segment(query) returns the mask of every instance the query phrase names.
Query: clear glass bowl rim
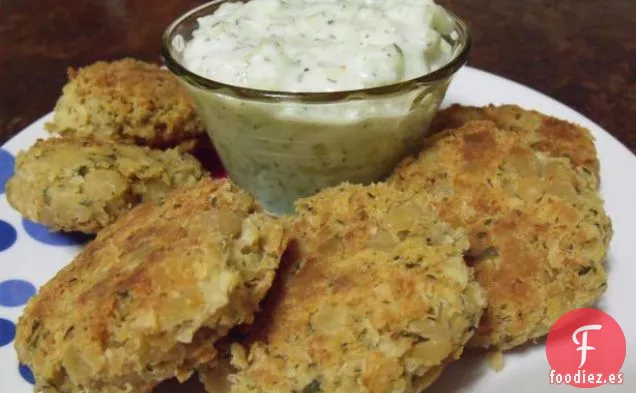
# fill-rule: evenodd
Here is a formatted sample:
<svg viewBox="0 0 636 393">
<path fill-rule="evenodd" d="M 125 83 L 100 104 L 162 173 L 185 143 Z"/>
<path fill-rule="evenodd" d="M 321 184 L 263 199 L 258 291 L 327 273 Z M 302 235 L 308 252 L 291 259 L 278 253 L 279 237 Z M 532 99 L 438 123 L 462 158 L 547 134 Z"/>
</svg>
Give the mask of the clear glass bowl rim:
<svg viewBox="0 0 636 393">
<path fill-rule="evenodd" d="M 446 11 L 453 21 L 458 35 L 460 48 L 449 62 L 440 68 L 430 73 L 411 79 L 392 84 L 369 88 L 331 92 L 294 92 L 256 89 L 228 84 L 206 78 L 190 71 L 173 57 L 170 49 L 172 33 L 184 22 L 205 9 L 217 6 L 221 3 L 238 0 L 214 0 L 192 9 L 183 14 L 170 24 L 163 33 L 161 47 L 161 55 L 165 64 L 170 71 L 193 85 L 203 89 L 216 90 L 227 89 L 232 95 L 245 98 L 266 100 L 285 101 L 318 102 L 330 102 L 345 99 L 363 99 L 372 96 L 384 96 L 412 90 L 421 86 L 431 85 L 451 77 L 468 61 L 472 43 L 472 36 L 466 23 L 453 13 L 445 8 Z"/>
</svg>

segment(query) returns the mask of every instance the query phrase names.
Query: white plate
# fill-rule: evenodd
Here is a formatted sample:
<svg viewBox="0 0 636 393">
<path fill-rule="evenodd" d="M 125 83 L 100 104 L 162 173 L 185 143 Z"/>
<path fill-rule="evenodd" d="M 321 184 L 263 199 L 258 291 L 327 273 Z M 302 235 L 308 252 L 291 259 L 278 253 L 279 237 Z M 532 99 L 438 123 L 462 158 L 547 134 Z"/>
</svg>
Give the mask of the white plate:
<svg viewBox="0 0 636 393">
<path fill-rule="evenodd" d="M 595 391 L 636 392 L 636 316 L 633 310 L 633 300 L 636 296 L 636 249 L 632 244 L 636 230 L 636 185 L 633 181 L 636 174 L 636 158 L 631 152 L 598 126 L 577 112 L 533 90 L 502 78 L 467 67 L 459 72 L 450 88 L 446 102 L 473 105 L 513 103 L 578 123 L 590 129 L 595 137 L 602 168 L 602 194 L 605 199 L 607 210 L 613 221 L 615 232 L 609 255 L 609 287 L 599 306 L 617 320 L 624 330 L 627 342 L 627 357 L 622 370 L 625 374 L 623 385 L 598 387 Z M 49 279 L 79 251 L 82 239 L 47 232 L 42 226 L 25 224 L 19 214 L 9 207 L 2 192 L 7 175 L 12 171 L 6 152 L 15 157 L 19 150 L 28 148 L 39 137 L 44 137 L 43 124 L 51 118 L 49 114 L 28 127 L 4 145 L 0 154 L 0 392 L 29 393 L 33 388 L 20 371 L 12 343 L 13 327 L 28 296 Z M 577 391 L 569 386 L 550 385 L 548 378 L 549 367 L 542 344 L 507 355 L 505 369 L 498 373 L 489 370 L 482 357 L 470 356 L 448 368 L 432 391 L 437 393 L 550 392 Z"/>
</svg>

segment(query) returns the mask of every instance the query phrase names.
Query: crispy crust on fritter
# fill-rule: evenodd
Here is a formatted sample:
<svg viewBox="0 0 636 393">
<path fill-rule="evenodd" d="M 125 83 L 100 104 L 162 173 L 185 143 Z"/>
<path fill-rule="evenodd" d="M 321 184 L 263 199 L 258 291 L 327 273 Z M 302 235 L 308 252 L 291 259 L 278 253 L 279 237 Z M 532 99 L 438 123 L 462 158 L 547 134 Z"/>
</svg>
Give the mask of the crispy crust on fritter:
<svg viewBox="0 0 636 393">
<path fill-rule="evenodd" d="M 131 59 L 123 59 L 112 62 L 100 62 L 75 70 L 70 68 L 68 72 L 69 82 L 63 87 L 63 93 L 55 106 L 53 122 L 47 124 L 47 129 L 51 132 L 66 136 L 81 137 L 87 136 L 126 141 L 156 147 L 172 147 L 192 140 L 204 134 L 204 128 L 193 107 L 192 100 L 173 75 L 155 65 Z"/>
<path fill-rule="evenodd" d="M 277 299 L 260 318 L 264 325 L 248 348 L 248 355 L 237 345 L 233 345 L 233 364 L 241 370 L 231 377 L 233 393 L 271 393 L 308 392 L 353 393 L 418 392 L 433 381 L 446 363 L 459 357 L 478 322 L 486 303 L 483 291 L 472 279 L 472 273 L 461 257 L 468 244 L 465 233 L 441 221 L 428 207 L 424 198 L 395 191 L 385 185 L 362 186 L 342 185 L 298 202 L 292 235 L 296 242 L 287 267 L 283 271 Z"/>
<path fill-rule="evenodd" d="M 600 168 L 593 137 L 587 129 L 575 124 L 531 110 L 526 110 L 515 105 L 509 105 L 477 107 L 463 106 L 456 104 L 439 112 L 431 125 L 430 132 L 434 133 L 450 129 L 459 128 L 467 122 L 474 120 L 487 120 L 492 121 L 502 128 L 519 132 L 523 134 L 526 141 L 535 150 L 552 157 L 567 157 L 578 170 L 589 171 L 595 175 L 596 181 L 593 187 L 597 187 L 600 176 Z"/>
<path fill-rule="evenodd" d="M 397 168 L 390 181 L 396 188 L 427 194 L 433 200 L 432 204 L 443 219 L 459 227 L 467 228 L 471 246 L 466 259 L 474 265 L 477 279 L 487 292 L 489 304 L 479 330 L 470 343 L 474 346 L 508 349 L 544 335 L 561 315 L 572 309 L 593 304 L 606 289 L 607 277 L 603 264 L 612 233 L 611 224 L 596 190 L 590 187 L 594 174 L 574 169 L 569 159 L 552 157 L 534 149 L 526 135 L 503 130 L 490 121 L 468 121 L 461 129 L 444 131 L 430 138 L 418 158 L 409 158 Z"/>
<path fill-rule="evenodd" d="M 197 369 L 199 380 L 203 386 L 205 391 L 211 393 L 230 393 L 231 387 L 229 376 L 238 370 L 231 365 L 231 360 L 229 356 L 225 357 L 220 352 L 214 360 L 201 366 Z"/>
<path fill-rule="evenodd" d="M 46 140 L 38 140 L 35 145 L 17 156 L 15 173 L 6 186 L 7 199 L 11 206 L 29 219 L 46 225 L 55 230 L 78 231 L 89 233 L 97 232 L 140 203 L 146 201 L 155 201 L 162 198 L 171 190 L 178 187 L 192 185 L 205 175 L 198 160 L 188 154 L 172 150 L 163 151 L 106 141 L 98 141 L 90 139 L 51 138 Z"/>
<path fill-rule="evenodd" d="M 214 342 L 238 324 L 251 322 L 261 300 L 270 287 L 287 241 L 284 223 L 262 212 L 254 199 L 228 181 L 212 181 L 206 178 L 193 187 L 172 193 L 161 204 L 147 203 L 139 206 L 100 233 L 70 264 L 56 275 L 28 304 L 17 326 L 16 347 L 20 360 L 30 366 L 36 377 L 36 388 L 46 393 L 88 392 L 121 393 L 125 392 L 146 393 L 160 381 L 175 376 L 182 380 L 188 377 L 196 366 L 211 360 L 215 357 Z"/>
</svg>

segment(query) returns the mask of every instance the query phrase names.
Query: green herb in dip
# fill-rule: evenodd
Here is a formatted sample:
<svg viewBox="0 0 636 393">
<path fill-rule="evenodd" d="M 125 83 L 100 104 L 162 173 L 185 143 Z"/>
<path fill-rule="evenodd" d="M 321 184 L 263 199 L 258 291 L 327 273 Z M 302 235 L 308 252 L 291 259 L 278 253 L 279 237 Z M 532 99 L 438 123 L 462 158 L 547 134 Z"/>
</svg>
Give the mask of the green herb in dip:
<svg viewBox="0 0 636 393">
<path fill-rule="evenodd" d="M 247 3 L 224 3 L 214 14 L 199 19 L 199 28 L 193 32 L 193 38 L 187 45 L 183 60 L 188 69 L 210 79 L 234 85 L 259 89 L 300 92 L 338 91 L 380 86 L 414 78 L 439 68 L 448 61 L 451 55 L 451 47 L 439 34 L 449 32 L 451 25 L 445 11 L 431 0 L 253 0 Z"/>
<path fill-rule="evenodd" d="M 455 24 L 445 10 L 429 0 L 253 0 L 246 3 L 226 2 L 210 15 L 200 18 L 190 40 L 181 51 L 180 60 L 187 69 L 210 80 L 234 86 L 283 92 L 339 92 L 387 85 L 416 78 L 442 67 L 456 55 L 457 48 L 449 37 L 456 37 Z M 254 195 L 272 212 L 282 214 L 291 211 L 295 200 L 344 181 L 367 183 L 379 180 L 388 174 L 399 160 L 418 149 L 448 86 L 449 77 L 432 83 L 412 83 L 397 91 L 367 95 L 345 93 L 327 102 L 304 97 L 273 99 L 268 95 L 244 97 L 237 88 L 212 88 L 186 80 L 211 137 L 230 176 L 237 184 Z"/>
</svg>

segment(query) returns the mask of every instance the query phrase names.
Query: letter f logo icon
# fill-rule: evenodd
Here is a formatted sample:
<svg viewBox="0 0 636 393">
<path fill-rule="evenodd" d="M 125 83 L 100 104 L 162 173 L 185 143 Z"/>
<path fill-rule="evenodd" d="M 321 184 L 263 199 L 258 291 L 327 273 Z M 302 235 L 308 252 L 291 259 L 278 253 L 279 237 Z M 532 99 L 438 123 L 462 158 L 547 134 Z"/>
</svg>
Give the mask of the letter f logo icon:
<svg viewBox="0 0 636 393">
<path fill-rule="evenodd" d="M 586 363 L 587 351 L 595 350 L 596 348 L 587 345 L 588 343 L 588 331 L 593 330 L 597 330 L 597 331 L 602 329 L 602 325 L 585 325 L 575 330 L 572 336 L 572 339 L 575 344 L 580 345 L 577 349 L 577 351 L 581 351 L 581 362 L 578 368 L 580 369 Z M 582 339 L 580 343 L 577 337 L 578 334 L 582 332 Z"/>
</svg>

